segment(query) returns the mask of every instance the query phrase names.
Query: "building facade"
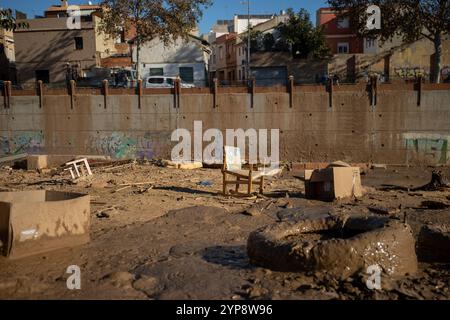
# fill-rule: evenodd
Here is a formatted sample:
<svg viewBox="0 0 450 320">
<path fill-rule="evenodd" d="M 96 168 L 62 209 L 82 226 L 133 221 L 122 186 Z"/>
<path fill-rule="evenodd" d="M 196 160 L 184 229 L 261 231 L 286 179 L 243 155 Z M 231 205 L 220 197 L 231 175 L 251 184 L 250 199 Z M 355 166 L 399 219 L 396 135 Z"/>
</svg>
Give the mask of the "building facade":
<svg viewBox="0 0 450 320">
<path fill-rule="evenodd" d="M 195 35 L 191 35 L 188 39 L 178 39 L 167 45 L 159 39 L 155 39 L 143 45 L 140 50 L 140 55 L 139 69 L 141 78 L 145 79 L 150 76 L 156 76 L 179 77 L 185 82 L 200 87 L 206 86 L 207 82 L 207 76 L 208 64 L 210 52 L 209 43 Z M 133 63 L 136 64 L 137 60 L 136 47 L 133 48 Z"/>
<path fill-rule="evenodd" d="M 351 25 L 350 21 L 348 17 L 339 17 L 339 13 L 331 8 L 320 8 L 317 12 L 317 26 L 323 26 L 323 30 L 325 35 L 326 40 L 333 54 L 363 54 L 366 46 L 368 46 L 367 50 L 376 45 L 369 40 L 367 41 L 359 37 L 358 37 Z"/>
<path fill-rule="evenodd" d="M 230 84 L 236 81 L 242 81 L 245 77 L 242 65 L 247 62 L 242 61 L 243 48 L 238 44 L 242 42 L 240 38 L 241 34 L 248 30 L 249 21 L 251 28 L 270 20 L 277 16 L 275 15 L 234 15 L 233 20 L 219 20 L 212 28 L 208 36 L 212 51 L 210 63 L 210 75 L 211 79 L 215 77 L 220 80 L 223 84 Z"/>
<path fill-rule="evenodd" d="M 15 52 L 14 36 L 12 31 L 0 28 L 0 80 L 7 80 L 11 81 L 16 82 Z"/>
<path fill-rule="evenodd" d="M 84 10 L 81 16 L 80 28 L 73 29 L 68 22 L 67 12 L 68 6 L 67 1 L 62 1 L 61 6 L 53 6 L 46 10 L 46 17 L 17 21 L 29 23 L 29 28 L 15 30 L 14 34 L 16 54 L 16 62 L 19 82 L 23 84 L 32 84 L 39 79 L 46 83 L 63 83 L 69 79 L 89 77 L 92 69 L 101 66 L 101 59 L 105 58 L 116 52 L 115 41 L 103 33 L 99 31 L 101 16 L 97 11 L 100 7 L 92 5 L 83 6 Z"/>
</svg>

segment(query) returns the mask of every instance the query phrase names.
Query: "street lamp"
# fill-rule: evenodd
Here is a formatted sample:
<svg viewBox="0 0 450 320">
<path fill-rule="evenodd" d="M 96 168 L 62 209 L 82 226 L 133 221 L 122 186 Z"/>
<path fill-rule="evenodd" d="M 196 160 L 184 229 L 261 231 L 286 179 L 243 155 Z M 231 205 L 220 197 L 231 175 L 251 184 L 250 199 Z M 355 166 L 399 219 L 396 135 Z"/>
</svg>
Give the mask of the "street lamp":
<svg viewBox="0 0 450 320">
<path fill-rule="evenodd" d="M 242 4 L 247 4 L 247 10 L 248 24 L 247 29 L 248 27 L 247 44 L 247 66 L 246 70 L 247 76 L 247 80 L 251 79 L 250 78 L 251 73 L 250 64 L 250 59 L 251 55 L 250 54 L 251 46 L 251 42 L 250 35 L 251 37 L 250 22 L 250 0 L 246 0 L 248 1 L 243 1 Z"/>
</svg>

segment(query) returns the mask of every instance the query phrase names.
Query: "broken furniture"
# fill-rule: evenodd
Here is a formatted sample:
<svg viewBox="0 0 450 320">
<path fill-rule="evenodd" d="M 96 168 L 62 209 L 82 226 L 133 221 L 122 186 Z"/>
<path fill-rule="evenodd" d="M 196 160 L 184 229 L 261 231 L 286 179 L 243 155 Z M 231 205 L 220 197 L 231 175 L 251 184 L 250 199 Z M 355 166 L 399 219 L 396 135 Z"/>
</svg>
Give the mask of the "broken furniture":
<svg viewBox="0 0 450 320">
<path fill-rule="evenodd" d="M 14 259 L 41 253 L 57 249 L 85 244 L 89 242 L 90 218 L 90 195 L 53 191 L 38 190 L 40 191 L 0 192 L 0 241 L 3 245 L 0 251 L 5 256 Z"/>
<path fill-rule="evenodd" d="M 70 171 L 70 172 L 72 179 L 80 178 L 81 177 L 80 170 L 82 174 L 83 172 L 83 164 L 87 171 L 87 175 L 92 175 L 92 174 L 87 158 L 83 158 L 66 163 L 66 166 L 69 166 L 63 171 Z"/>
<path fill-rule="evenodd" d="M 28 154 L 27 153 L 24 153 L 20 154 L 8 155 L 0 156 L 0 166 L 7 165 L 13 165 L 17 162 L 18 162 L 27 158 Z"/>
<path fill-rule="evenodd" d="M 353 197 L 358 198 L 363 196 L 363 193 L 361 183 L 360 168 L 356 167 L 350 167 L 349 165 L 342 162 L 336 162 L 329 165 L 328 168 L 320 170 L 305 170 L 305 191 L 307 199 L 316 199 L 326 201 L 332 201 L 336 199 L 340 199 Z"/>
<path fill-rule="evenodd" d="M 264 183 L 265 177 L 271 177 L 281 173 L 281 169 L 275 168 L 257 168 L 255 169 L 253 164 L 249 164 L 249 170 L 243 169 L 243 161 L 240 150 L 239 148 L 229 146 L 225 146 L 223 154 L 223 164 L 222 168 L 223 180 L 223 194 L 228 195 L 227 185 L 235 185 L 235 195 L 239 195 L 239 191 L 240 185 L 247 185 L 247 193 L 244 195 L 250 196 L 254 185 L 259 186 L 259 193 L 263 195 Z M 227 180 L 227 176 L 231 176 L 236 178 L 236 180 Z"/>
</svg>

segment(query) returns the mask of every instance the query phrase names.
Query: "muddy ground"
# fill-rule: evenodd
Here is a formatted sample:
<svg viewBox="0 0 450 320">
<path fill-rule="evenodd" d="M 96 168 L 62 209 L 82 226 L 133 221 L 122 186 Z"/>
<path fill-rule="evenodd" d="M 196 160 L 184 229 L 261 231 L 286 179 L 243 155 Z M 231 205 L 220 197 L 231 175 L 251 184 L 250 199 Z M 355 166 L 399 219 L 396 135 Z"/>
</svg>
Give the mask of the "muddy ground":
<svg viewBox="0 0 450 320">
<path fill-rule="evenodd" d="M 206 169 L 185 171 L 160 167 L 147 163 L 95 168 L 93 179 L 72 184 L 58 182 L 64 177 L 50 172 L 32 172 L 0 167 L 0 191 L 42 189 L 80 192 L 91 194 L 91 243 L 82 247 L 71 248 L 17 260 L 9 260 L 0 256 L 0 298 L 7 299 L 285 299 L 450 299 L 450 264 L 420 262 L 420 272 L 400 279 L 383 279 L 383 291 L 367 290 L 364 274 L 357 275 L 344 281 L 338 281 L 321 273 L 281 273 L 250 265 L 246 251 L 246 244 L 249 233 L 263 226 L 288 219 L 294 219 L 297 213 L 307 212 L 319 214 L 331 210 L 357 214 L 369 214 L 368 206 L 399 208 L 394 216 L 409 223 L 417 236 L 422 226 L 430 223 L 450 225 L 450 209 L 431 210 L 422 207 L 422 201 L 436 201 L 450 203 L 449 192 L 410 192 L 406 190 L 391 190 L 386 185 L 409 187 L 423 185 L 430 181 L 432 168 L 411 168 L 393 167 L 368 171 L 362 178 L 367 191 L 363 199 L 327 203 L 305 199 L 301 172 L 285 171 L 281 177 L 269 182 L 266 189 L 266 197 L 240 198 L 225 197 L 218 194 L 222 187 L 220 169 Z M 66 288 L 66 268 L 71 265 L 81 266 L 82 289 L 73 291 Z M 131 182 L 148 183 L 125 189 L 120 185 Z M 255 216 L 242 214 L 246 211 L 261 213 Z"/>
</svg>

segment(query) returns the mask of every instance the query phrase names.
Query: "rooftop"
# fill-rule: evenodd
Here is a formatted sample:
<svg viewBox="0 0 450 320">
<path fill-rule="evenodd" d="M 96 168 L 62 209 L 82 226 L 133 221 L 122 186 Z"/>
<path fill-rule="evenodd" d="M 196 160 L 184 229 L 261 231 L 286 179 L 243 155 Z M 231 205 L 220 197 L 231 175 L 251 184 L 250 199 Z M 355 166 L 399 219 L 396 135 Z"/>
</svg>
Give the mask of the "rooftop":
<svg viewBox="0 0 450 320">
<path fill-rule="evenodd" d="M 250 15 L 250 20 L 251 19 L 270 19 L 274 17 L 276 15 L 274 14 L 268 14 L 270 15 L 264 14 L 259 15 L 257 14 L 253 14 L 255 15 Z M 239 19 L 248 19 L 249 17 L 248 15 L 234 15 Z"/>
</svg>

